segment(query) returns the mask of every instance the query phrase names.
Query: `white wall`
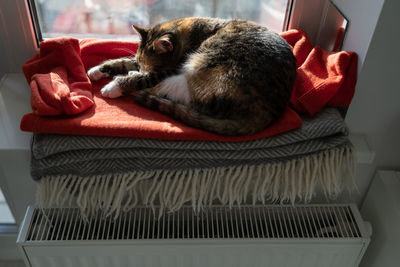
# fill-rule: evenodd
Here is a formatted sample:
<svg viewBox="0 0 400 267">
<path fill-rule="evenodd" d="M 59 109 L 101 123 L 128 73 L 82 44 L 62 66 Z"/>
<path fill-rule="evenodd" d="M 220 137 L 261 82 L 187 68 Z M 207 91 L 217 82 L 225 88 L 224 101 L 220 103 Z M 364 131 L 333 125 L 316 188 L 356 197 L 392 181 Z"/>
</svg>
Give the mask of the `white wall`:
<svg viewBox="0 0 400 267">
<path fill-rule="evenodd" d="M 359 165 L 359 173 L 357 180 L 360 191 L 360 197 L 363 196 L 369 184 L 376 169 L 400 169 L 400 85 L 399 81 L 400 73 L 400 56 L 397 46 L 400 42 L 400 32 L 398 28 L 400 24 L 400 0 L 378 0 L 354 0 L 350 1 L 342 0 L 334 0 L 336 4 L 350 20 L 350 27 L 342 49 L 356 51 L 360 57 L 359 63 L 363 63 L 359 73 L 355 96 L 346 116 L 346 121 L 352 133 L 365 133 L 371 148 L 377 154 L 373 165 Z M 383 8 L 378 20 L 380 7 Z M 374 22 L 378 19 L 375 29 Z"/>
<path fill-rule="evenodd" d="M 358 66 L 360 71 L 363 64 L 378 20 L 384 1 L 385 0 L 332 0 L 333 3 L 342 11 L 344 15 L 349 21 L 349 23 L 345 39 L 342 49 L 350 51 L 356 51 L 359 56 L 359 62 Z"/>
</svg>

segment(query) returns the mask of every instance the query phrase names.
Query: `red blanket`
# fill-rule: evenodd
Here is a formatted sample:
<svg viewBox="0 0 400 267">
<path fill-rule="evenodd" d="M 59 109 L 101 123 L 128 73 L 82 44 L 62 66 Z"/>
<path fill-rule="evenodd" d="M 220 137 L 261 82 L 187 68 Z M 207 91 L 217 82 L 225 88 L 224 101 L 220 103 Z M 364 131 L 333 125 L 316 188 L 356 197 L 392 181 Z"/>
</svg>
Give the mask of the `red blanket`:
<svg viewBox="0 0 400 267">
<path fill-rule="evenodd" d="M 93 135 L 119 136 L 173 140 L 204 140 L 227 141 L 243 141 L 266 137 L 290 130 L 301 126 L 301 121 L 297 113 L 288 107 L 281 119 L 260 133 L 250 136 L 233 137 L 221 136 L 187 126 L 155 111 L 144 108 L 135 104 L 131 96 L 114 99 L 103 98 L 99 93 L 100 88 L 109 81 L 105 80 L 91 83 L 86 75 L 86 70 L 106 59 L 123 57 L 133 54 L 137 48 L 136 43 L 88 39 L 80 42 L 73 38 L 56 38 L 41 42 L 40 52 L 23 65 L 24 74 L 31 88 L 31 103 L 33 112 L 23 116 L 21 123 L 21 129 L 25 131 L 49 133 Z M 326 105 L 343 106 L 348 106 L 354 93 L 356 77 L 356 54 L 352 52 L 331 53 L 318 48 L 313 48 L 304 32 L 296 30 L 292 30 L 281 34 L 292 47 L 297 60 L 298 72 L 291 100 L 292 105 L 298 112 L 305 112 L 312 115 Z"/>
</svg>

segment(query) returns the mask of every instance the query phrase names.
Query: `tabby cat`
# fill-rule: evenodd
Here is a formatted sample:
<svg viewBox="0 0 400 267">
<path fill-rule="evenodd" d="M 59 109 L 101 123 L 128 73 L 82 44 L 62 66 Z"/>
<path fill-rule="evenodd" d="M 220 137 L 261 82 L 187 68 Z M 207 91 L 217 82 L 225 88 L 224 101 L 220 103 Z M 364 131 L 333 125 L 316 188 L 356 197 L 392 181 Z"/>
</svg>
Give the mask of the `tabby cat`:
<svg viewBox="0 0 400 267">
<path fill-rule="evenodd" d="M 190 126 L 225 135 L 244 135 L 253 134 L 263 129 L 280 117 L 288 104 L 296 74 L 296 60 L 289 45 L 282 37 L 266 28 L 245 20 L 226 20 L 211 18 L 182 18 L 157 25 L 151 28 L 145 28 L 133 25 L 141 39 L 136 56 L 106 61 L 88 71 L 88 76 L 93 80 L 114 76 L 113 80 L 101 89 L 102 96 L 112 98 L 135 93 L 134 100 L 139 104 L 166 114 Z"/>
</svg>

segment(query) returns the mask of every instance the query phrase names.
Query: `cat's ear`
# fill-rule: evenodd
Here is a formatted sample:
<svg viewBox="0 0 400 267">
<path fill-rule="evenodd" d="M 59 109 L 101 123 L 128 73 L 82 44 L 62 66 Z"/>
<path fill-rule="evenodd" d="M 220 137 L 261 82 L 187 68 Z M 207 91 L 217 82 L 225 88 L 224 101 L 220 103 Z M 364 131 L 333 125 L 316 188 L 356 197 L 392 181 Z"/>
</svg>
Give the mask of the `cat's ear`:
<svg viewBox="0 0 400 267">
<path fill-rule="evenodd" d="M 164 36 L 160 38 L 155 40 L 153 43 L 153 45 L 154 49 L 157 54 L 161 54 L 173 51 L 173 45 L 169 37 L 168 36 Z"/>
<path fill-rule="evenodd" d="M 145 40 L 147 38 L 148 30 L 149 29 L 136 25 L 133 24 L 132 27 L 138 34 L 140 36 L 141 40 Z"/>
</svg>

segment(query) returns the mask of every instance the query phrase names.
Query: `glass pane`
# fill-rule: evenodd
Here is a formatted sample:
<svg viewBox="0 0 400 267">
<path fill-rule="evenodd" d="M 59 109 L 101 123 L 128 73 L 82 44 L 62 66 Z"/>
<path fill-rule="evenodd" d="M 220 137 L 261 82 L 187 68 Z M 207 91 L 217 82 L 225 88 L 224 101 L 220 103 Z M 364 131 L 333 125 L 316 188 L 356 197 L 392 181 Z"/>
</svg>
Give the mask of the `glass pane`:
<svg viewBox="0 0 400 267">
<path fill-rule="evenodd" d="M 133 24 L 148 26 L 176 18 L 194 16 L 216 17 L 229 19 L 236 18 L 249 19 L 278 32 L 283 31 L 286 8 L 288 0 L 170 0 L 67 0 L 35 0 L 35 5 L 38 16 L 38 20 L 43 38 L 69 35 L 81 38 L 93 37 L 119 39 L 132 39 L 131 35 L 135 32 L 129 27 Z"/>
<path fill-rule="evenodd" d="M 0 224 L 14 224 L 15 222 L 14 218 L 9 208 L 1 189 L 0 190 Z"/>
</svg>

